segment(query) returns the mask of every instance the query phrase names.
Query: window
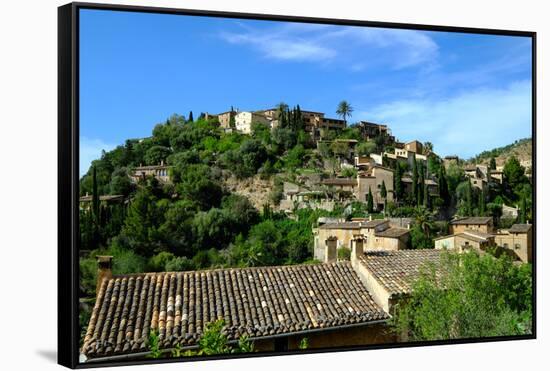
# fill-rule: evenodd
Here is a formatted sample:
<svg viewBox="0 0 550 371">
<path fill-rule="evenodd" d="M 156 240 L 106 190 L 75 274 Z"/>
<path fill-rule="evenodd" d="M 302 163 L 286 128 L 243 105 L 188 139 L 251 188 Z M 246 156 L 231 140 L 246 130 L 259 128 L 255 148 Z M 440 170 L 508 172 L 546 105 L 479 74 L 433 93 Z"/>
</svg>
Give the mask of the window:
<svg viewBox="0 0 550 371">
<path fill-rule="evenodd" d="M 520 244 L 515 244 L 515 248 L 516 250 L 521 248 Z"/>
<path fill-rule="evenodd" d="M 508 249 L 509 248 L 508 243 L 504 243 L 503 246 L 504 248 Z"/>
</svg>

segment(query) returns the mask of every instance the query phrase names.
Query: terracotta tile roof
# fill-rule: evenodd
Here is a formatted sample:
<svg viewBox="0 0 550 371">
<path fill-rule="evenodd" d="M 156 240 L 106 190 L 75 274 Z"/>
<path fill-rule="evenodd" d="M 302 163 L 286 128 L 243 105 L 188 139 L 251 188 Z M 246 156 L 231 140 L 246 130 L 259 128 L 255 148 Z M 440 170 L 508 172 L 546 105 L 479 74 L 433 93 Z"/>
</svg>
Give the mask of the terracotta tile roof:
<svg viewBox="0 0 550 371">
<path fill-rule="evenodd" d="M 167 169 L 171 167 L 168 165 L 148 165 L 146 166 L 138 166 L 134 168 L 134 171 L 145 170 L 152 170 L 163 169 Z"/>
<path fill-rule="evenodd" d="M 421 249 L 417 250 L 379 251 L 367 251 L 359 258 L 361 262 L 369 271 L 376 280 L 391 294 L 405 294 L 411 292 L 414 280 L 419 276 L 421 267 L 431 263 L 436 264 L 440 259 L 441 250 L 429 249 Z"/>
<path fill-rule="evenodd" d="M 91 316 L 81 352 L 89 358 L 146 351 L 146 340 L 151 329 L 158 329 L 161 349 L 168 349 L 176 345 L 187 346 L 196 345 L 206 324 L 221 318 L 225 320 L 227 337 L 232 341 L 244 333 L 252 338 L 291 333 L 306 330 L 317 330 L 351 324 L 360 324 L 390 318 L 387 314 L 375 303 L 355 272 L 349 262 L 325 264 L 213 270 L 201 271 L 149 273 L 114 277 L 103 282 Z"/>
<path fill-rule="evenodd" d="M 349 185 L 353 186 L 357 185 L 357 183 L 356 179 L 350 178 L 331 178 L 333 179 L 328 179 L 322 180 L 321 184 L 332 185 Z"/>
<path fill-rule="evenodd" d="M 124 199 L 124 195 L 100 195 L 99 198 L 100 201 L 115 201 L 122 200 Z M 91 202 L 94 196 L 90 195 L 80 196 L 80 202 Z"/>
<path fill-rule="evenodd" d="M 392 227 L 380 232 L 376 232 L 375 234 L 377 237 L 398 238 L 407 234 L 409 234 L 409 230 L 404 228 Z"/>
<path fill-rule="evenodd" d="M 456 225 L 467 225 L 469 224 L 474 225 L 481 225 L 488 224 L 492 221 L 492 217 L 464 217 L 466 218 L 461 218 L 451 221 L 451 224 Z"/>
<path fill-rule="evenodd" d="M 514 224 L 509 230 L 510 233 L 527 233 L 532 227 L 532 225 L 530 224 Z"/>
<path fill-rule="evenodd" d="M 375 219 L 362 224 L 361 227 L 364 228 L 376 228 L 377 226 L 390 222 L 386 219 Z"/>
<path fill-rule="evenodd" d="M 470 230 L 466 230 L 462 233 L 468 235 L 473 236 L 480 239 L 485 240 L 492 238 L 494 238 L 494 235 L 492 234 L 485 233 L 480 231 Z"/>
<path fill-rule="evenodd" d="M 388 219 L 377 219 L 370 221 L 354 221 L 346 222 L 326 223 L 318 227 L 321 229 L 354 229 L 367 228 L 371 229 L 383 224 L 389 223 Z"/>
<path fill-rule="evenodd" d="M 344 222 L 340 223 L 327 223 L 320 226 L 319 225 L 319 229 L 360 229 L 361 227 L 361 222 Z"/>
</svg>

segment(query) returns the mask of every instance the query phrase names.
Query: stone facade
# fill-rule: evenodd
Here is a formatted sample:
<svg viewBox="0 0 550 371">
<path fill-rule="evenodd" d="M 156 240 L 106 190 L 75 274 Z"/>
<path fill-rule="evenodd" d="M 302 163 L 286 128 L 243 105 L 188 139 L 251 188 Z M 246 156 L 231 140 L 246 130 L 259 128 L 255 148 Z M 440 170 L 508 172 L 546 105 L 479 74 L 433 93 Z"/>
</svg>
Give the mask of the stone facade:
<svg viewBox="0 0 550 371">
<path fill-rule="evenodd" d="M 169 166 L 165 165 L 163 161 L 159 165 L 141 166 L 134 168 L 132 173 L 130 176 L 133 181 L 136 182 L 147 177 L 153 176 L 160 181 L 165 182 L 170 182 Z"/>
<path fill-rule="evenodd" d="M 271 128 L 271 121 L 263 115 L 254 112 L 244 111 L 235 115 L 235 129 L 240 132 L 244 134 L 252 134 L 252 124 L 257 123 L 265 125 Z"/>
<path fill-rule="evenodd" d="M 337 250 L 341 248 L 351 249 L 352 240 L 360 237 L 364 239 L 363 247 L 365 251 L 372 250 L 376 250 L 393 251 L 406 249 L 408 244 L 410 234 L 408 229 L 392 226 L 388 219 L 383 220 L 381 219 L 369 221 L 363 219 L 349 222 L 331 223 L 324 224 L 313 230 L 314 234 L 314 258 L 324 262 L 331 262 L 336 260 L 337 256 Z"/>
<path fill-rule="evenodd" d="M 237 113 L 236 111 L 230 111 L 218 114 L 218 120 L 220 124 L 220 127 L 224 129 L 234 129 L 234 120 Z"/>
<path fill-rule="evenodd" d="M 490 233 L 494 232 L 493 217 L 467 217 L 465 218 L 461 218 L 451 221 L 449 228 L 451 234 L 455 234 L 462 233 L 468 230 L 473 231 L 477 231 L 485 233 Z"/>
</svg>

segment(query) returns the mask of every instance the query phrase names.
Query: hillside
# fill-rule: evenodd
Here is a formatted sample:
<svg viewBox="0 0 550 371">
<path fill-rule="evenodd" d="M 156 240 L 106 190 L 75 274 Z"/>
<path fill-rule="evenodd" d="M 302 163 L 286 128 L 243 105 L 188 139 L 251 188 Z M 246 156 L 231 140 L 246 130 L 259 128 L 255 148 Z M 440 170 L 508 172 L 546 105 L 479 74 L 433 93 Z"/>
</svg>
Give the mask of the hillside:
<svg viewBox="0 0 550 371">
<path fill-rule="evenodd" d="M 509 145 L 485 151 L 473 158 L 467 162 L 475 162 L 479 164 L 489 164 L 490 159 L 494 157 L 496 161 L 497 167 L 503 166 L 510 157 L 515 156 L 523 166 L 529 167 L 532 161 L 532 138 L 523 138 Z"/>
</svg>

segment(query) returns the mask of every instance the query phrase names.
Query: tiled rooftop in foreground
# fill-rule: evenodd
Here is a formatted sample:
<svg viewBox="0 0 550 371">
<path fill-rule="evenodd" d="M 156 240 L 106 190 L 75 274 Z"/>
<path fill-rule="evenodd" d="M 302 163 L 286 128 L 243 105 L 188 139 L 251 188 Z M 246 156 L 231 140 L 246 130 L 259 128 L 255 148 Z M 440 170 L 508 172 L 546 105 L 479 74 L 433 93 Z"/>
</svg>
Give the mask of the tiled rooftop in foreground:
<svg viewBox="0 0 550 371">
<path fill-rule="evenodd" d="M 376 281 L 382 285 L 389 294 L 406 294 L 412 292 L 412 285 L 417 277 L 419 277 L 422 267 L 431 264 L 437 265 L 441 258 L 441 250 L 427 249 L 421 249 L 417 250 L 379 251 L 367 251 L 359 257 L 360 263 L 364 265 Z"/>
<path fill-rule="evenodd" d="M 103 281 L 89 324 L 81 352 L 89 358 L 146 351 L 146 340 L 151 329 L 158 329 L 162 349 L 168 349 L 178 344 L 183 347 L 195 345 L 199 339 L 205 325 L 220 318 L 225 320 L 227 333 L 230 340 L 235 339 L 244 334 L 254 338 L 356 324 L 368 323 L 387 319 L 388 315 L 374 301 L 349 262 L 325 264 L 247 268 L 233 268 L 201 271 L 148 273 L 113 277 Z"/>
</svg>

